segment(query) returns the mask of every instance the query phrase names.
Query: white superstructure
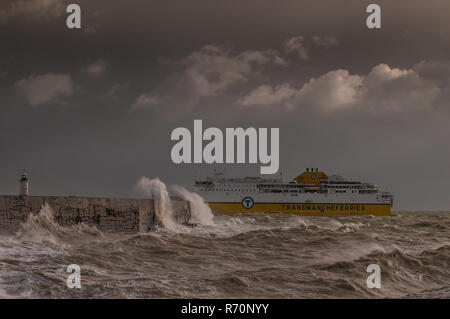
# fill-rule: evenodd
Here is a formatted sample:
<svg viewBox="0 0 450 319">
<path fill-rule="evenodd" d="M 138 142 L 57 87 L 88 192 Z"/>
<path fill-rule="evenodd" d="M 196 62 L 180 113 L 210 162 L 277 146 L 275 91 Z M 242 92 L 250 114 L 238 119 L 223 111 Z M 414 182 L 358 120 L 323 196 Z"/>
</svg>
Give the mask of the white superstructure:
<svg viewBox="0 0 450 319">
<path fill-rule="evenodd" d="M 220 173 L 202 180 L 195 181 L 195 191 L 205 199 L 214 210 L 226 212 L 236 212 L 236 204 L 240 207 L 237 212 L 244 212 L 255 209 L 255 205 L 260 207 L 256 210 L 264 212 L 268 210 L 282 211 L 291 210 L 291 205 L 296 205 L 313 204 L 319 205 L 318 211 L 325 209 L 330 205 L 351 205 L 349 210 L 356 211 L 362 211 L 366 214 L 366 209 L 372 208 L 374 204 L 384 208 L 393 206 L 393 198 L 390 193 L 379 190 L 375 184 L 364 182 L 347 180 L 337 175 L 329 177 L 317 169 L 308 169 L 288 183 L 283 182 L 281 178 L 267 179 L 257 177 L 235 178 L 227 178 Z M 297 210 L 302 211 L 303 206 L 299 206 Z M 371 211 L 380 211 L 376 209 Z"/>
</svg>

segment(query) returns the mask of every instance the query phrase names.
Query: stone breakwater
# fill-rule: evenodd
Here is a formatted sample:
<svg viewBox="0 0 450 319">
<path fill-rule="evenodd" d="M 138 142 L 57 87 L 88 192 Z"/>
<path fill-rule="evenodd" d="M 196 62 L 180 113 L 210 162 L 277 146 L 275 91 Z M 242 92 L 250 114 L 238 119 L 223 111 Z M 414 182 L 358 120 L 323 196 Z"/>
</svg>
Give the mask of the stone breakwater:
<svg viewBox="0 0 450 319">
<path fill-rule="evenodd" d="M 96 226 L 100 231 L 130 233 L 147 232 L 150 228 L 156 224 L 155 201 L 150 199 L 128 199 L 106 198 L 70 197 L 50 196 L 0 196 L 0 231 L 16 231 L 20 228 L 21 224 L 25 222 L 30 214 L 39 214 L 43 205 L 48 204 L 54 212 L 54 220 L 62 226 L 69 226 L 82 223 L 91 226 Z M 189 222 L 191 215 L 190 206 L 189 202 L 179 199 L 172 199 L 173 217 L 177 222 L 181 224 Z"/>
</svg>

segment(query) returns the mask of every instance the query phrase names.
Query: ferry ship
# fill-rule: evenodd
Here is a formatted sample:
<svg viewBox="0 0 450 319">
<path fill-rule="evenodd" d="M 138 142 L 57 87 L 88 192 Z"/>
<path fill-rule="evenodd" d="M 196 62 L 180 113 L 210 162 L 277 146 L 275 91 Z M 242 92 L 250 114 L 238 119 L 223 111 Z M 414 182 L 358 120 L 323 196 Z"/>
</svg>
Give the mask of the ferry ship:
<svg viewBox="0 0 450 319">
<path fill-rule="evenodd" d="M 393 205 L 393 197 L 391 193 L 382 191 L 374 184 L 365 182 L 349 180 L 337 175 L 328 176 L 326 173 L 315 168 L 309 168 L 289 182 L 283 182 L 281 178 L 268 179 L 259 177 L 227 178 L 221 172 L 205 179 L 195 181 L 194 190 L 203 197 L 215 213 L 287 213 L 306 216 L 353 216 L 361 215 L 392 216 L 391 209 Z"/>
</svg>

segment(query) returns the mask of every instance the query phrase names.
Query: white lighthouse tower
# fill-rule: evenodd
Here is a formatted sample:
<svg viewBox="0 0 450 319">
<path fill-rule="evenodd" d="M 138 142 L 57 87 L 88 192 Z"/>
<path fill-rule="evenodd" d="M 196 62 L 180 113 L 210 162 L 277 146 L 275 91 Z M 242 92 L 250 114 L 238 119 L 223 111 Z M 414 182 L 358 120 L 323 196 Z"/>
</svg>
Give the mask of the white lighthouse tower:
<svg viewBox="0 0 450 319">
<path fill-rule="evenodd" d="M 24 171 L 20 176 L 19 178 L 20 186 L 20 196 L 28 196 L 29 192 L 29 180 L 27 175 Z"/>
</svg>

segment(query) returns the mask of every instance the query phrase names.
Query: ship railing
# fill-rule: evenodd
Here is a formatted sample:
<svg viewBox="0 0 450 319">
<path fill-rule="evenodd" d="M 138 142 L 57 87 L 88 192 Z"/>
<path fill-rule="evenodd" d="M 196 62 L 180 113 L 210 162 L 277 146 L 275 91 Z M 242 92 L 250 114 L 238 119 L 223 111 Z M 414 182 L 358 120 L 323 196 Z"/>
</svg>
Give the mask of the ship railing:
<svg viewBox="0 0 450 319">
<path fill-rule="evenodd" d="M 212 186 L 213 184 L 213 182 L 209 181 L 196 181 L 195 184 L 197 186 Z"/>
<path fill-rule="evenodd" d="M 359 189 L 359 194 L 374 194 L 378 193 L 378 190 L 374 189 Z"/>
</svg>

